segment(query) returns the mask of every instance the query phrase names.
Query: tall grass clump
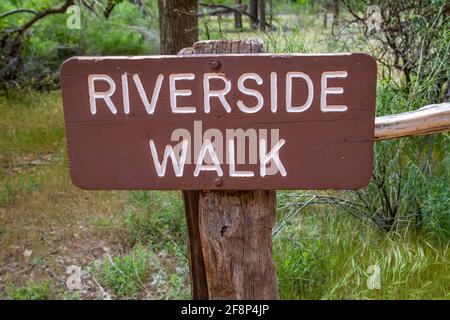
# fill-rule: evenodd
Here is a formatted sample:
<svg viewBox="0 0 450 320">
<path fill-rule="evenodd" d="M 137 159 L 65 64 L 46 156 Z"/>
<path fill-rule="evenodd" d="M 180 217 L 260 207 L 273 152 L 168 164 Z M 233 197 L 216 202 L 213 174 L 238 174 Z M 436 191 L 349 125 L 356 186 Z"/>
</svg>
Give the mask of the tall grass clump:
<svg viewBox="0 0 450 320">
<path fill-rule="evenodd" d="M 388 236 L 354 219 L 346 211 L 329 206 L 318 205 L 308 207 L 278 234 L 274 238 L 274 255 L 276 263 L 281 295 L 282 299 L 425 299 L 444 298 L 449 296 L 450 280 L 449 275 L 450 267 L 448 263 L 449 255 L 449 244 L 431 242 L 419 235 L 392 233 Z M 280 194 L 280 205 L 289 203 L 291 207 L 298 204 L 286 202 Z M 279 214 L 281 219 L 287 212 L 282 210 Z"/>
<path fill-rule="evenodd" d="M 150 269 L 149 268 L 149 253 L 140 246 L 137 246 L 131 254 L 120 257 L 115 257 L 105 261 L 101 274 L 101 279 L 113 292 L 116 298 L 136 298 L 138 293 L 144 288 L 147 281 Z"/>
<path fill-rule="evenodd" d="M 142 242 L 149 243 L 158 248 L 172 248 L 177 250 L 182 250 L 186 243 L 186 239 L 185 235 L 187 231 L 185 221 L 183 204 L 180 192 L 148 191 L 129 191 L 128 200 L 123 213 L 123 221 L 132 242 Z"/>
<path fill-rule="evenodd" d="M 189 274 L 186 259 L 178 256 L 169 254 L 163 250 L 158 252 L 154 246 L 137 244 L 130 253 L 112 257 L 107 253 L 102 265 L 94 266 L 94 271 L 98 276 L 99 281 L 105 286 L 104 294 L 104 298 L 135 299 L 185 299 L 189 298 Z"/>
</svg>

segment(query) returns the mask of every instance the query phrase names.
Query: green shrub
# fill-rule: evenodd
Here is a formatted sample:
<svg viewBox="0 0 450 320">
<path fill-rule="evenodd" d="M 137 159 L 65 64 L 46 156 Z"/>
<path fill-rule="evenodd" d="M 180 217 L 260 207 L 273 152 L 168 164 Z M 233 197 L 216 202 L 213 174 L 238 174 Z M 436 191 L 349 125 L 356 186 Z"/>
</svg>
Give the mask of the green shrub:
<svg viewBox="0 0 450 320">
<path fill-rule="evenodd" d="M 10 89 L 17 86 L 22 87 L 31 87 L 37 89 L 56 89 L 59 85 L 59 69 L 62 62 L 68 57 L 78 55 L 145 55 L 157 53 L 159 49 L 158 14 L 156 2 L 146 3 L 146 17 L 141 13 L 138 7 L 129 1 L 121 1 L 114 8 L 108 19 L 103 18 L 102 5 L 95 6 L 98 11 L 94 14 L 81 4 L 81 29 L 69 29 L 66 24 L 67 14 L 58 14 L 50 15 L 41 20 L 33 26 L 24 39 L 20 53 L 20 62 L 12 73 L 10 57 L 0 53 L 0 77 L 8 75 L 5 81 L 0 81 L 0 89 Z M 61 1 L 39 1 L 35 3 L 8 0 L 0 2 L 0 12 L 11 10 L 18 7 L 41 11 L 54 6 L 60 5 Z M 0 36 L 6 34 L 7 30 L 24 25 L 30 18 L 30 14 L 22 13 L 11 15 L 4 19 L 0 19 Z"/>
<path fill-rule="evenodd" d="M 150 242 L 157 248 L 164 248 L 176 246 L 185 243 L 186 229 L 183 204 L 180 192 L 146 191 L 130 191 L 128 203 L 123 214 L 123 221 L 132 241 L 137 242 L 139 241 Z"/>
<path fill-rule="evenodd" d="M 373 178 L 368 187 L 359 191 L 353 192 L 353 198 L 364 204 L 368 215 L 385 230 L 390 231 L 405 227 L 409 228 L 414 226 L 418 229 L 423 228 L 430 236 L 434 227 L 439 228 L 436 232 L 444 236 L 450 232 L 449 226 L 446 222 L 449 216 L 448 202 L 441 200 L 450 189 L 450 174 L 448 167 L 449 133 L 442 133 L 434 135 L 419 137 L 413 137 L 377 142 L 375 146 L 375 153 Z M 440 90 L 434 83 L 425 83 L 420 88 L 414 87 L 417 93 L 413 98 L 410 91 L 392 81 L 381 81 L 378 86 L 377 99 L 377 115 L 394 114 L 414 110 L 437 101 Z M 430 97 L 434 97 L 434 101 L 429 101 Z"/>
<path fill-rule="evenodd" d="M 50 285 L 48 282 L 36 283 L 30 280 L 26 286 L 19 288 L 15 289 L 9 296 L 14 300 L 40 300 L 49 299 L 48 295 L 50 290 Z"/>
<path fill-rule="evenodd" d="M 450 177 L 449 173 L 450 163 L 450 154 L 448 153 L 445 161 L 443 161 L 438 172 L 441 179 L 435 179 L 429 184 L 428 193 L 423 205 L 423 226 L 425 233 L 433 238 L 441 241 L 444 243 L 450 243 L 450 199 L 449 195 L 450 191 Z M 447 143 L 450 143 L 450 139 L 447 139 Z"/>
<path fill-rule="evenodd" d="M 152 17 L 147 20 L 144 19 L 136 6 L 129 2 L 124 1 L 116 6 L 107 20 L 100 20 L 85 14 L 85 25 L 82 26 L 80 37 L 80 44 L 85 55 L 143 55 L 153 54 L 159 52 L 159 34 L 157 31 L 158 18 Z"/>
<path fill-rule="evenodd" d="M 136 246 L 134 250 L 131 254 L 120 257 L 115 257 L 110 260 L 105 260 L 101 275 L 102 280 L 107 284 L 108 288 L 112 290 L 117 298 L 135 298 L 140 291 L 145 285 L 149 272 L 149 262 L 150 254 L 140 246 Z"/>
</svg>

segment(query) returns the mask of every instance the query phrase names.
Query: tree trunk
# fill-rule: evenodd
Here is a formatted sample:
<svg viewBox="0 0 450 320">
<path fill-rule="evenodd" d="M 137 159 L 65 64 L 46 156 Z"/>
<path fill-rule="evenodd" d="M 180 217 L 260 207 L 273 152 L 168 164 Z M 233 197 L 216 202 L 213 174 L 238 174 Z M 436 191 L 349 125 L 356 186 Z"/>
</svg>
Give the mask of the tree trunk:
<svg viewBox="0 0 450 320">
<path fill-rule="evenodd" d="M 235 28 L 239 30 L 243 29 L 242 28 L 242 15 L 241 13 L 236 11 L 234 14 L 235 24 Z M 242 4 L 242 0 L 235 0 L 236 5 L 238 5 L 238 6 Z"/>
<path fill-rule="evenodd" d="M 249 6 L 250 24 L 252 29 L 256 29 L 258 25 L 258 1 L 260 0 L 250 0 L 249 2 Z"/>
<path fill-rule="evenodd" d="M 339 0 L 333 0 L 333 25 L 332 25 L 334 29 L 339 25 L 340 13 L 340 7 Z"/>
<path fill-rule="evenodd" d="M 447 91 L 444 97 L 444 101 L 449 101 L 450 103 L 450 78 L 448 78 L 447 81 Z"/>
<path fill-rule="evenodd" d="M 269 0 L 269 22 L 270 30 L 274 29 L 273 28 L 273 0 Z"/>
<path fill-rule="evenodd" d="M 178 53 L 180 49 L 190 46 L 198 40 L 198 20 L 197 16 L 198 4 L 197 0 L 159 0 L 160 33 L 160 53 L 169 55 Z"/>
<path fill-rule="evenodd" d="M 191 275 L 193 299 L 279 299 L 275 267 L 272 257 L 272 230 L 276 217 L 276 191 L 184 191 L 186 214 L 188 220 Z M 179 54 L 197 54 L 256 53 L 264 52 L 263 42 L 258 39 L 248 39 L 231 41 L 203 41 L 195 43 L 193 47 L 181 50 Z"/>
<path fill-rule="evenodd" d="M 265 16 L 266 18 L 265 4 L 265 0 L 258 0 L 259 18 L 259 30 L 261 31 L 265 31 L 265 27 L 266 21 Z"/>
</svg>

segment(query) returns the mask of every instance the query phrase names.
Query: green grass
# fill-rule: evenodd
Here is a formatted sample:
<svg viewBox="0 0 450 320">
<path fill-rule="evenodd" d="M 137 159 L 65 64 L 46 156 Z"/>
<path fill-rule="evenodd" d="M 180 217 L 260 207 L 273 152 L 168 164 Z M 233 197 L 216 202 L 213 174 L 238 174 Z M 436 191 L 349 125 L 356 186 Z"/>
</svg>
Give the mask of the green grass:
<svg viewBox="0 0 450 320">
<path fill-rule="evenodd" d="M 149 255 L 142 247 L 137 246 L 132 253 L 121 257 L 116 257 L 106 261 L 101 274 L 103 280 L 114 293 L 116 298 L 136 298 L 137 295 L 146 284 L 149 272 Z"/>
<path fill-rule="evenodd" d="M 11 92 L 8 96 L 0 96 L 0 160 L 3 165 L 8 165 L 13 163 L 19 157 L 26 155 L 28 156 L 55 152 L 64 146 L 64 124 L 61 110 L 60 91 L 54 91 L 47 94 L 38 93 L 33 91 L 23 90 Z"/>
<path fill-rule="evenodd" d="M 450 299 L 450 283 L 449 244 L 440 244 L 431 242 L 423 235 L 411 232 L 403 235 L 378 233 L 369 227 L 361 224 L 345 212 L 326 206 L 312 207 L 295 220 L 274 239 L 274 252 L 282 299 Z M 380 269 L 380 290 L 366 285 L 370 277 L 370 266 Z"/>
<path fill-rule="evenodd" d="M 190 295 L 189 288 L 187 284 L 188 275 L 187 264 L 184 258 L 180 261 L 173 256 L 164 251 L 155 252 L 154 246 L 144 246 L 138 243 L 131 252 L 123 256 L 109 257 L 104 262 L 100 269 L 97 267 L 100 281 L 104 284 L 106 289 L 113 294 L 112 298 L 129 299 L 143 298 L 160 299 L 188 299 Z"/>
<path fill-rule="evenodd" d="M 132 241 L 137 242 L 149 242 L 159 249 L 166 248 L 173 248 L 177 250 L 182 250 L 186 249 L 185 235 L 187 231 L 184 216 L 184 209 L 180 191 L 169 192 L 153 191 L 130 191 L 128 194 L 128 200 L 122 215 L 123 222 Z"/>
<path fill-rule="evenodd" d="M 29 282 L 26 286 L 14 289 L 10 294 L 11 299 L 16 300 L 44 300 L 49 298 L 50 286 L 49 282 L 45 282 L 39 283 Z"/>
<path fill-rule="evenodd" d="M 2 163 L 0 185 L 0 243 L 3 249 L 0 253 L 0 269 L 7 270 L 0 282 L 0 286 L 10 288 L 0 293 L 0 297 L 18 299 L 58 297 L 62 299 L 87 298 L 81 293 L 68 291 L 64 285 L 48 277 L 48 269 L 65 279 L 67 263 L 79 265 L 84 269 L 88 270 L 99 261 L 97 255 L 86 255 L 86 251 L 93 250 L 100 244 L 109 247 L 120 246 L 123 250 L 115 250 L 101 257 L 96 275 L 98 280 L 113 298 L 189 298 L 189 293 L 186 233 L 182 200 L 179 192 L 135 191 L 116 192 L 112 191 L 99 192 L 83 191 L 73 186 L 68 175 L 68 164 L 65 145 L 63 114 L 59 92 L 41 93 L 30 91 L 16 91 L 0 98 L 1 124 L 0 146 Z M 81 243 L 73 238 L 81 230 L 87 230 Z M 25 249 L 32 249 L 32 258 L 29 262 L 22 255 Z M 94 297 L 103 297 L 99 291 Z"/>
</svg>

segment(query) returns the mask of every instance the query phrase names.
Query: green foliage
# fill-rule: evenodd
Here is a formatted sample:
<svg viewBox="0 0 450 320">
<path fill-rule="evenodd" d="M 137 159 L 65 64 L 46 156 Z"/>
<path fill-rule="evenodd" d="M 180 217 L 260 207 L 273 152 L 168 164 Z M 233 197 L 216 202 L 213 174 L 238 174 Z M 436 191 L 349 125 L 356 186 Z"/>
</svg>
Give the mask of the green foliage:
<svg viewBox="0 0 450 320">
<path fill-rule="evenodd" d="M 303 0 L 296 0 L 294 1 L 273 1 L 274 9 L 275 14 L 279 15 L 280 14 L 286 15 L 287 14 L 294 14 L 298 15 L 303 14 L 313 15 L 322 8 L 325 1 Z"/>
<path fill-rule="evenodd" d="M 155 31 L 157 28 L 158 20 L 154 17 L 144 19 L 136 6 L 127 1 L 116 6 L 107 20 L 101 21 L 97 18 L 87 14 L 83 15 L 84 19 L 84 23 L 80 32 L 80 45 L 84 54 L 91 55 L 139 55 L 157 53 L 159 50 L 159 33 Z"/>
<path fill-rule="evenodd" d="M 274 253 L 282 299 L 422 299 L 449 298 L 450 206 L 449 200 L 450 180 L 450 137 L 448 133 L 429 136 L 377 142 L 375 146 L 375 178 L 367 188 L 359 192 L 332 193 L 349 201 L 365 203 L 369 218 L 382 222 L 390 232 L 378 232 L 359 222 L 338 206 L 319 205 L 306 207 L 274 237 Z M 124 243 L 125 251 L 114 257 L 107 255 L 97 270 L 99 283 L 116 298 L 189 298 L 186 228 L 180 192 L 144 191 L 124 192 L 127 199 L 121 210 L 122 223 L 131 241 Z M 94 206 L 74 191 L 67 181 L 67 158 L 40 171 L 32 169 L 25 173 L 11 170 L 49 153 L 64 154 L 64 131 L 59 92 L 45 94 L 27 91 L 13 91 L 0 99 L 0 210 L 14 206 L 25 194 L 34 193 L 49 203 L 62 197 L 54 180 L 43 184 L 48 177 L 58 177 L 63 181 L 67 199 L 59 200 L 56 212 L 74 216 L 76 204 L 85 204 L 79 210 L 90 211 Z M 66 29 L 66 15 L 56 15 L 45 19 L 34 26 L 22 49 L 24 82 L 10 83 L 10 86 L 29 84 L 40 89 L 54 85 L 61 61 L 71 55 L 150 54 L 158 51 L 158 25 L 156 1 L 146 1 L 147 18 L 129 1 L 120 1 L 107 20 L 82 9 L 82 30 Z M 308 53 L 354 51 L 370 51 L 373 42 L 355 28 L 335 39 L 314 14 L 323 8 L 324 1 L 297 1 L 295 5 L 284 1 L 274 1 L 275 12 L 284 14 L 276 17 L 277 31 L 249 33 L 248 19 L 244 18 L 244 33 L 234 33 L 232 16 L 222 17 L 220 27 L 217 18 L 202 18 L 199 22 L 201 38 L 242 38 L 255 35 L 264 38 L 270 53 Z M 434 29 L 430 57 L 421 61 L 413 71 L 408 87 L 399 75 L 380 65 L 377 93 L 377 116 L 414 110 L 428 104 L 441 102 L 449 73 L 448 66 L 450 28 Z M 31 283 L 7 293 L 12 299 L 46 299 L 51 295 L 52 286 L 47 282 Z M 61 2 L 56 0 L 30 1 L 7 0 L 0 2 L 1 12 L 20 7 L 30 7 L 38 11 Z M 286 209 L 302 205 L 292 194 L 280 192 L 279 222 L 288 214 Z M 22 25 L 31 17 L 24 13 L 0 19 L 0 30 Z M 117 221 L 109 216 L 86 217 L 87 224 L 98 229 L 109 229 Z M 381 289 L 368 289 L 369 266 L 379 266 L 381 273 Z M 0 239 L 18 238 L 17 226 L 0 223 Z M 432 28 L 432 22 L 417 16 L 414 20 L 421 36 L 415 36 L 418 40 Z M 52 218 L 46 209 L 29 209 L 29 202 L 25 211 L 38 212 L 40 220 Z M 113 198 L 105 198 L 105 207 L 109 207 Z M 62 298 L 77 297 L 70 294 L 61 294 Z M 235 4 L 224 0 L 219 3 Z"/>
<path fill-rule="evenodd" d="M 20 52 L 20 69 L 16 70 L 15 80 L 7 83 L 0 83 L 0 88 L 23 87 L 28 86 L 39 89 L 52 89 L 57 87 L 59 82 L 59 69 L 61 64 L 66 58 L 76 55 L 139 55 L 155 53 L 159 51 L 158 17 L 156 1 L 149 1 L 146 5 L 145 17 L 136 5 L 129 1 L 118 1 L 108 18 L 102 16 L 106 1 L 101 1 L 95 6 L 98 10 L 94 13 L 81 4 L 81 29 L 68 29 L 66 22 L 69 17 L 68 13 L 49 15 L 35 24 L 25 38 Z M 0 12 L 11 10 L 18 7 L 34 10 L 38 12 L 51 7 L 59 6 L 62 1 L 40 1 L 36 2 L 7 0 L 0 3 Z M 18 13 L 0 20 L 0 35 L 5 34 L 11 29 L 24 25 L 33 15 L 26 13 Z M 0 70 L 7 69 L 10 62 L 8 57 L 0 55 Z"/>
<path fill-rule="evenodd" d="M 420 235 L 410 234 L 403 236 L 392 234 L 386 236 L 358 222 L 341 209 L 323 206 L 309 207 L 288 226 L 274 240 L 274 254 L 282 299 L 416 299 L 449 298 L 448 289 L 450 282 L 448 275 L 449 270 L 449 243 L 432 244 Z M 367 285 L 373 274 L 373 267 L 379 269 L 380 289 L 375 288 Z M 280 196 L 280 206 L 286 205 L 295 206 L 295 202 L 285 202 L 289 197 Z M 283 209 L 279 214 L 283 215 Z"/>
<path fill-rule="evenodd" d="M 337 37 L 341 38 L 343 32 L 355 32 L 358 38 L 364 42 L 367 49 L 380 63 L 389 74 L 389 78 L 396 78 L 397 74 L 401 74 L 400 80 L 404 82 L 406 91 L 412 89 L 411 81 L 414 77 L 420 80 L 421 84 L 430 75 L 438 78 L 438 86 L 447 80 L 448 73 L 432 74 L 436 69 L 435 61 L 446 61 L 444 68 L 448 68 L 449 36 L 450 19 L 447 13 L 448 7 L 448 0 L 428 0 L 424 1 L 406 0 L 400 2 L 381 0 L 376 1 L 366 0 L 344 0 L 345 7 L 344 20 L 344 31 L 338 33 Z M 382 18 L 378 32 L 368 30 L 366 9 L 371 5 L 378 5 Z M 347 44 L 345 40 L 340 43 Z"/>
<path fill-rule="evenodd" d="M 373 219 L 381 223 L 386 230 L 396 230 L 400 227 L 418 227 L 434 238 L 450 240 L 448 236 L 450 230 L 448 222 L 450 215 L 447 201 L 442 201 L 442 197 L 450 191 L 450 173 L 448 169 L 449 153 L 449 133 L 442 133 L 437 135 L 422 137 L 411 137 L 400 139 L 377 142 L 375 146 L 375 160 L 374 177 L 367 188 L 357 192 L 359 197 L 370 211 Z M 417 77 L 412 80 L 410 90 L 391 80 L 382 80 L 379 84 L 377 94 L 377 115 L 392 114 L 415 110 L 425 105 L 441 101 L 442 96 L 438 78 L 434 77 L 432 81 L 420 82 Z M 447 66 L 437 63 L 437 68 L 447 68 Z M 433 74 L 440 74 L 444 70 L 436 70 Z M 437 60 L 442 58 L 436 55 Z M 433 226 L 439 226 L 436 230 Z"/>
<path fill-rule="evenodd" d="M 99 275 L 99 279 L 105 286 L 109 292 L 113 293 L 113 298 L 130 299 L 143 298 L 143 294 L 148 293 L 144 298 L 158 299 L 185 299 L 189 298 L 189 289 L 187 285 L 188 277 L 188 267 L 185 257 L 180 258 L 175 255 L 168 254 L 163 250 L 156 254 L 154 246 L 145 247 L 138 243 L 130 254 L 105 259 L 101 268 L 96 270 Z"/>
<path fill-rule="evenodd" d="M 135 298 L 139 292 L 145 285 L 149 272 L 149 260 L 151 257 L 147 251 L 140 246 L 136 246 L 134 250 L 131 254 L 120 257 L 115 257 L 110 260 L 106 260 L 102 272 L 102 279 L 114 293 L 117 298 Z"/>
<path fill-rule="evenodd" d="M 315 298 L 314 295 L 317 290 L 318 284 L 322 282 L 324 277 L 325 262 L 323 242 L 319 237 L 317 226 L 312 223 L 306 224 L 296 224 L 283 230 L 283 235 L 274 239 L 274 260 L 275 258 L 280 290 L 283 299 L 297 299 L 301 297 L 309 296 L 309 298 Z M 310 228 L 307 232 L 304 228 Z"/>
<path fill-rule="evenodd" d="M 18 200 L 18 196 L 32 192 L 37 189 L 37 183 L 33 176 L 20 175 L 15 178 L 4 177 L 0 182 L 0 208 L 9 206 Z"/>
<path fill-rule="evenodd" d="M 440 167 L 437 174 L 441 179 L 435 179 L 429 183 L 429 188 L 422 207 L 423 213 L 423 221 L 422 221 L 425 232 L 430 236 L 445 243 L 445 242 L 450 243 L 450 199 L 449 195 L 450 191 L 450 177 L 449 173 L 450 163 L 450 156 L 447 149 L 447 156 Z M 448 135 L 447 138 L 447 146 L 450 145 L 450 140 Z"/>
<path fill-rule="evenodd" d="M 59 107 L 58 93 L 42 94 L 29 90 L 15 91 L 6 96 L 0 97 L 0 139 L 0 207 L 9 206 L 17 200 L 18 195 L 34 191 L 38 187 L 35 178 L 31 175 L 25 175 L 19 171 L 15 176 L 7 175 L 7 169 L 12 166 L 19 167 L 23 164 L 18 159 L 22 157 L 37 158 L 37 154 L 46 154 L 57 151 L 63 148 L 64 138 L 64 126 L 61 112 L 55 112 Z"/>
<path fill-rule="evenodd" d="M 10 295 L 11 299 L 16 300 L 41 300 L 48 299 L 49 297 L 50 286 L 48 282 L 36 283 L 30 280 L 26 286 L 13 290 Z"/>
<path fill-rule="evenodd" d="M 16 156 L 27 154 L 40 154 L 54 151 L 63 147 L 64 143 L 64 125 L 62 112 L 60 112 L 61 104 L 59 91 L 46 94 L 39 93 L 31 90 L 17 90 L 0 97 L 0 141 L 0 161 L 7 165 Z"/>
<path fill-rule="evenodd" d="M 155 246 L 163 248 L 168 246 L 177 248 L 179 244 L 184 245 L 186 229 L 183 203 L 179 192 L 147 191 L 131 191 L 129 194 L 129 200 L 123 215 L 123 221 L 133 242 L 139 241 L 150 242 Z"/>
</svg>

